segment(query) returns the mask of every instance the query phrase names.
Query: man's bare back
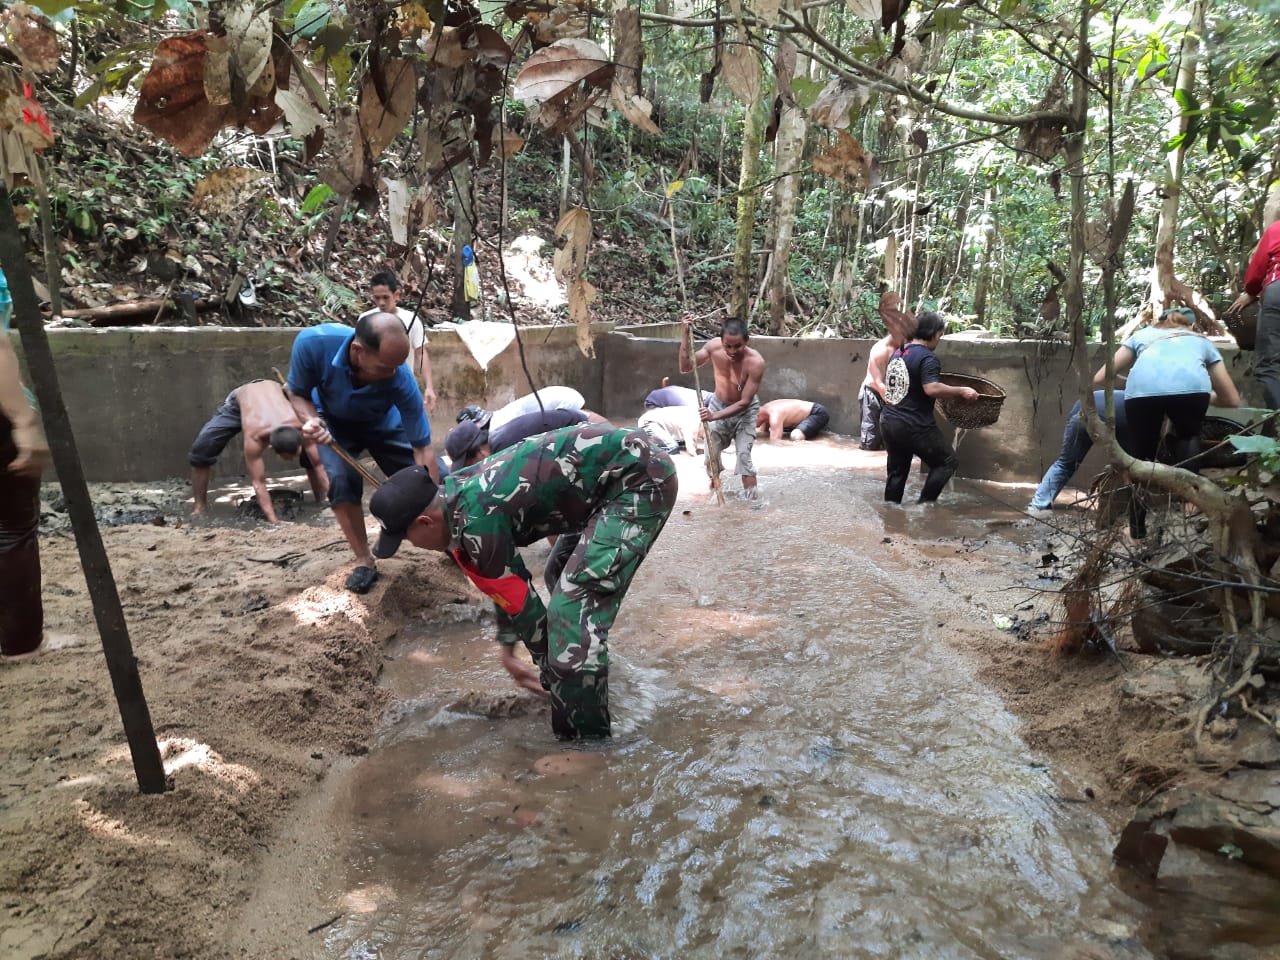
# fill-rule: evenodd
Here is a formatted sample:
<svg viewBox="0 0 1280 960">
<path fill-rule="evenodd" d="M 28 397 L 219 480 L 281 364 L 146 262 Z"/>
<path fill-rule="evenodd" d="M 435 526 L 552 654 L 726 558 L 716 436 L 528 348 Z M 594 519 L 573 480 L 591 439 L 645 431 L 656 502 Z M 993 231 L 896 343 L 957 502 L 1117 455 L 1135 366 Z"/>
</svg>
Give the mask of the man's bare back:
<svg viewBox="0 0 1280 960">
<path fill-rule="evenodd" d="M 797 399 L 776 399 L 762 405 L 757 413 L 757 430 L 767 429 L 770 440 L 780 440 L 785 432 L 801 423 L 813 410 L 814 402 Z"/>
<path fill-rule="evenodd" d="M 301 431 L 302 423 L 279 383 L 264 380 L 246 384 L 238 388 L 236 392 L 240 405 L 242 429 L 246 439 L 252 439 L 263 446 L 267 445 L 270 433 L 274 427 L 281 425 L 293 426 Z"/>
</svg>

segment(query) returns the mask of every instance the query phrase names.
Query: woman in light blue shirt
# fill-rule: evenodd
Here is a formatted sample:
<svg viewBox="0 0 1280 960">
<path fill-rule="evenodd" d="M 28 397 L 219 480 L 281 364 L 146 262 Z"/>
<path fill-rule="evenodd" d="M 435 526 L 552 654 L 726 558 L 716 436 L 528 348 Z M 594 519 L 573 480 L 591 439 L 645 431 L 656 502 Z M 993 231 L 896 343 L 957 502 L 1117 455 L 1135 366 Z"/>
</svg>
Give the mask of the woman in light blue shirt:
<svg viewBox="0 0 1280 960">
<path fill-rule="evenodd" d="M 1199 454 L 1201 425 L 1211 401 L 1217 406 L 1238 407 L 1242 402 L 1216 347 L 1205 337 L 1193 331 L 1194 313 L 1189 307 L 1176 307 L 1165 311 L 1157 324 L 1138 331 L 1119 347 L 1113 359 L 1117 378 L 1129 371 L 1125 385 L 1125 409 L 1133 455 L 1140 459 L 1155 460 L 1165 418 L 1170 422 L 1170 451 L 1175 465 L 1185 463 Z M 1105 366 L 1096 373 L 1093 383 L 1102 385 L 1105 381 Z"/>
</svg>

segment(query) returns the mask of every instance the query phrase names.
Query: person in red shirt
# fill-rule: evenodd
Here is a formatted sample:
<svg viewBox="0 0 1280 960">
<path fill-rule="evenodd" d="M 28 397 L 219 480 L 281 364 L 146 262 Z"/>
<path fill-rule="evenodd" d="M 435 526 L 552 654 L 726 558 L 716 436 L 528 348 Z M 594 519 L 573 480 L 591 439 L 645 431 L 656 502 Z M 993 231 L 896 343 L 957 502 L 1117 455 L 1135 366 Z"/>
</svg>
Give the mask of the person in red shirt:
<svg viewBox="0 0 1280 960">
<path fill-rule="evenodd" d="M 1276 220 L 1265 229 L 1251 258 L 1245 274 L 1244 291 L 1227 309 L 1227 313 L 1238 313 L 1248 304 L 1261 300 L 1261 305 L 1257 319 L 1254 375 L 1263 390 L 1266 406 L 1271 409 L 1280 409 L 1280 281 L 1280 235 L 1280 220 Z"/>
</svg>

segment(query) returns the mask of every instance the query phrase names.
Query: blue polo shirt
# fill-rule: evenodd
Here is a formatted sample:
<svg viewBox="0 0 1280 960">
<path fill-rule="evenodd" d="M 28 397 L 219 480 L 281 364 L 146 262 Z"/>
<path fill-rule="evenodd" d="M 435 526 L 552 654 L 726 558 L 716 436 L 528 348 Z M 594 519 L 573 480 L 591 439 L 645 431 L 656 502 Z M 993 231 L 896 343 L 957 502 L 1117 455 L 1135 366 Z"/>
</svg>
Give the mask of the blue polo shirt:
<svg viewBox="0 0 1280 960">
<path fill-rule="evenodd" d="M 293 345 L 288 383 L 290 391 L 297 395 L 310 397 L 323 417 L 340 432 L 370 428 L 393 429 L 402 426 L 409 443 L 415 447 L 430 447 L 431 431 L 423 410 L 421 393 L 407 364 L 402 364 L 392 379 L 356 386 L 349 360 L 349 349 L 355 335 L 353 328 L 335 322 L 304 329 L 297 336 Z"/>
</svg>

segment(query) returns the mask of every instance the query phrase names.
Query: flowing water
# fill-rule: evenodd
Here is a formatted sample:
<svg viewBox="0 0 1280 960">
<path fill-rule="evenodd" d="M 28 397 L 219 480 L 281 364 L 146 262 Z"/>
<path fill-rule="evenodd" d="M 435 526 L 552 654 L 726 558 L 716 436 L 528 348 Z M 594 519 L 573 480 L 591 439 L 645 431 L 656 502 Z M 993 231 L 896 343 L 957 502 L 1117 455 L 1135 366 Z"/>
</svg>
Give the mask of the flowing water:
<svg viewBox="0 0 1280 960">
<path fill-rule="evenodd" d="M 1121 890 L 1111 863 L 1112 836 L 1074 786 L 1020 742 L 1018 724 L 942 636 L 949 623 L 974 617 L 921 560 L 932 548 L 981 547 L 1015 560 L 1034 534 L 993 488 L 962 484 L 948 489 L 942 507 L 883 507 L 880 462 L 838 442 L 758 447 L 764 503 L 731 502 L 710 505 L 699 465 L 681 457 L 681 502 L 637 577 L 611 635 L 614 739 L 599 745 L 563 745 L 550 735 L 546 705 L 511 686 L 494 657 L 492 624 L 476 594 L 461 606 L 461 624 L 409 627 L 389 651 L 383 679 L 397 702 L 370 756 L 330 781 L 319 819 L 338 840 L 316 866 L 321 901 L 338 908 L 305 939 L 310 955 L 330 960 L 577 957 L 593 960 L 663 960 L 690 957 L 1042 957 L 1088 959 L 1211 955 L 1186 937 L 1177 906 L 1148 905 Z M 1222 924 L 1205 900 L 1196 901 L 1198 934 Z M 915 543 L 916 556 L 882 547 L 883 539 Z M 548 552 L 541 544 L 525 552 L 534 568 Z"/>
<path fill-rule="evenodd" d="M 1017 722 L 940 635 L 957 615 L 946 593 L 879 547 L 885 536 L 924 540 L 991 533 L 984 519 L 998 508 L 968 487 L 946 493 L 952 508 L 883 507 L 880 470 L 849 471 L 847 446 L 812 444 L 805 469 L 764 476 L 764 503 L 707 504 L 698 466 L 683 462 L 681 502 L 630 591 L 611 637 L 614 739 L 575 748 L 552 738 L 543 705 L 512 688 L 497 664 L 488 620 L 417 630 L 398 641 L 384 675 L 398 705 L 380 743 L 334 789 L 330 816 L 341 839 L 325 872 L 328 902 L 341 904 L 317 955 L 332 958 L 879 958 L 1133 958 L 1158 956 L 1139 937 L 1148 908 L 1119 890 L 1109 861 L 1113 839 L 1098 816 L 1019 739 Z"/>
</svg>

